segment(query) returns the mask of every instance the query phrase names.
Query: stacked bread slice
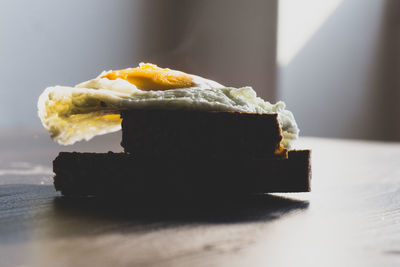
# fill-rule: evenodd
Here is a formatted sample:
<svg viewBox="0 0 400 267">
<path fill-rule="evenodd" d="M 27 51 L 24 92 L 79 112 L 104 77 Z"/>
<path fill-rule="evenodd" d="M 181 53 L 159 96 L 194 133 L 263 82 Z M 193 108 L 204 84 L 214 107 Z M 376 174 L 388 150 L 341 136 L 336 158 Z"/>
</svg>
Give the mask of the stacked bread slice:
<svg viewBox="0 0 400 267">
<path fill-rule="evenodd" d="M 310 192 L 311 171 L 310 150 L 287 150 L 281 145 L 282 135 L 281 128 L 276 114 L 266 114 L 231 112 L 215 112 L 184 110 L 148 110 L 135 109 L 122 112 L 122 141 L 123 153 L 93 153 L 61 152 L 53 163 L 55 189 L 67 196 L 149 196 L 203 198 L 214 196 L 238 196 L 276 192 Z"/>
</svg>

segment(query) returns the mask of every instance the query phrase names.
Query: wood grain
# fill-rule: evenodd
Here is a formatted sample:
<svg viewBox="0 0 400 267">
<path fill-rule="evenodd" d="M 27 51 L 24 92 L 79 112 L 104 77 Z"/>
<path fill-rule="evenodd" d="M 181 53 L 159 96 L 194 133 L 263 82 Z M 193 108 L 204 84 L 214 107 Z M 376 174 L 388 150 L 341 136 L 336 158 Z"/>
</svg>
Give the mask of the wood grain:
<svg viewBox="0 0 400 267">
<path fill-rule="evenodd" d="M 400 266 L 400 144 L 311 138 L 300 139 L 301 148 L 313 148 L 313 180 L 312 193 L 268 195 L 250 199 L 201 205 L 190 205 L 186 203 L 177 203 L 173 205 L 159 201 L 149 205 L 140 202 L 127 204 L 100 201 L 92 198 L 72 199 L 60 198 L 51 184 L 51 161 L 59 151 L 68 149 L 52 144 L 46 135 L 28 133 L 0 134 L 0 266 L 220 266 Z M 83 143 L 67 150 L 105 151 L 118 149 L 118 137 L 106 136 L 89 143 Z"/>
</svg>

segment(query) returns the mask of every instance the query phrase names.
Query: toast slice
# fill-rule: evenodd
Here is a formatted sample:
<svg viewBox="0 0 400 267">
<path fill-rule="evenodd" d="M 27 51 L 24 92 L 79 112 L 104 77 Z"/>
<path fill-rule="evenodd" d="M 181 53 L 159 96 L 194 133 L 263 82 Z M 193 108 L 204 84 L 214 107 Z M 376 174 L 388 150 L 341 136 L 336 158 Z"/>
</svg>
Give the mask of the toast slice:
<svg viewBox="0 0 400 267">
<path fill-rule="evenodd" d="M 165 158 L 169 157 L 199 159 L 211 158 L 218 159 L 260 159 L 280 157 L 287 158 L 287 152 L 280 144 L 282 137 L 281 129 L 276 114 L 265 114 L 230 112 L 212 112 L 188 110 L 130 110 L 121 112 L 122 122 L 122 140 L 121 144 L 125 152 L 133 154 L 138 158 Z"/>
<path fill-rule="evenodd" d="M 233 159 L 229 158 L 218 159 L 209 157 L 205 157 L 195 160 L 191 158 L 140 158 L 128 153 L 91 153 L 61 152 L 53 162 L 53 169 L 55 174 L 54 181 L 55 188 L 65 196 L 91 196 L 152 197 L 205 198 L 213 196 L 238 196 L 276 192 L 310 192 L 311 173 L 310 160 L 310 150 L 288 151 L 288 158 Z"/>
</svg>

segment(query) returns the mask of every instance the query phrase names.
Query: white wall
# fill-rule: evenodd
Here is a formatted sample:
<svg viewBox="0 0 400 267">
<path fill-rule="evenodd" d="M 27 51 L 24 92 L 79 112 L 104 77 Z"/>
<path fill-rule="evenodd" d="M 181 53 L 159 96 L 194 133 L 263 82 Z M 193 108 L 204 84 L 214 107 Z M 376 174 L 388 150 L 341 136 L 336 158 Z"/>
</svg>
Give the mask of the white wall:
<svg viewBox="0 0 400 267">
<path fill-rule="evenodd" d="M 277 1 L 251 0 L 208 0 L 196 1 L 174 0 L 128 0 L 110 1 L 106 0 L 66 1 L 36 0 L 17 0 L 3 2 L 0 11 L 0 78 L 0 128 L 28 127 L 42 129 L 36 114 L 36 99 L 45 87 L 58 84 L 72 85 L 95 76 L 102 70 L 132 66 L 141 61 L 148 61 L 202 75 L 215 79 L 227 85 L 236 86 L 253 85 L 261 96 L 272 101 L 276 100 L 275 79 L 275 62 Z M 301 47 L 285 64 L 280 65 L 278 74 L 279 96 L 294 113 L 303 135 L 380 139 L 400 139 L 400 126 L 398 116 L 392 116 L 400 113 L 399 48 L 399 4 L 397 0 L 301 0 L 302 9 L 292 8 L 301 2 L 294 0 L 279 0 L 289 2 L 292 10 L 286 20 L 295 30 L 307 36 L 310 32 L 301 30 L 316 21 L 322 22 Z M 316 9 L 315 3 L 334 8 L 329 12 Z"/>
<path fill-rule="evenodd" d="M 387 57 L 391 58 L 399 50 L 392 45 L 393 50 L 387 51 L 388 43 L 392 42 L 391 35 L 387 34 L 387 20 L 388 4 L 393 1 L 359 0 L 343 0 L 329 15 L 291 60 L 285 65 L 279 66 L 279 76 L 278 80 L 280 97 L 286 102 L 289 109 L 293 111 L 303 135 L 354 138 L 377 139 L 400 139 L 400 135 L 396 130 L 400 121 L 397 116 L 393 115 L 394 106 L 399 104 L 398 88 L 390 81 L 398 77 L 398 71 L 393 64 L 388 64 Z M 302 22 L 319 10 L 310 4 L 298 17 L 283 17 L 279 19 L 291 24 L 293 30 L 300 30 L 307 25 Z M 314 1 L 304 0 L 303 6 Z M 387 72 L 395 73 L 388 77 Z M 285 9 L 279 11 L 285 13 Z"/>
<path fill-rule="evenodd" d="M 36 104 L 38 96 L 47 86 L 59 84 L 66 85 L 73 85 L 96 75 L 105 69 L 129 66 L 139 60 L 136 50 L 140 41 L 137 37 L 138 27 L 142 15 L 137 5 L 138 1 L 78 0 L 59 1 L 47 0 L 15 0 L 2 2 L 0 10 L 0 75 L 1 79 L 0 92 L 0 128 L 11 127 L 32 127 L 39 128 L 41 124 L 36 115 Z"/>
</svg>

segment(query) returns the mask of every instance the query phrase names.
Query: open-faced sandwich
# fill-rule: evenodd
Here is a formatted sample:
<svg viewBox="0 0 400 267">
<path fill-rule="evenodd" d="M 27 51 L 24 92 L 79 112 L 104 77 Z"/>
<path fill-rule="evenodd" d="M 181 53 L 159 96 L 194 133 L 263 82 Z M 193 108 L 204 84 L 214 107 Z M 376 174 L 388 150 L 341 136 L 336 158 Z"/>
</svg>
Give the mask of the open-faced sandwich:
<svg viewBox="0 0 400 267">
<path fill-rule="evenodd" d="M 140 63 L 139 67 L 103 72 L 96 78 L 79 84 L 74 87 L 59 86 L 49 87 L 39 96 L 38 113 L 43 125 L 57 143 L 65 145 L 122 129 L 122 143 L 124 153 L 74 153 L 61 152 L 53 162 L 55 187 L 64 195 L 71 196 L 93 195 L 97 196 L 118 195 L 140 195 L 145 194 L 194 196 L 217 195 L 241 195 L 274 192 L 301 192 L 310 191 L 311 168 L 310 167 L 310 150 L 290 150 L 293 142 L 297 139 L 299 131 L 291 111 L 286 110 L 283 102 L 272 104 L 256 96 L 256 92 L 250 87 L 236 88 L 224 86 L 214 81 L 175 70 L 160 68 L 155 65 Z"/>
</svg>

